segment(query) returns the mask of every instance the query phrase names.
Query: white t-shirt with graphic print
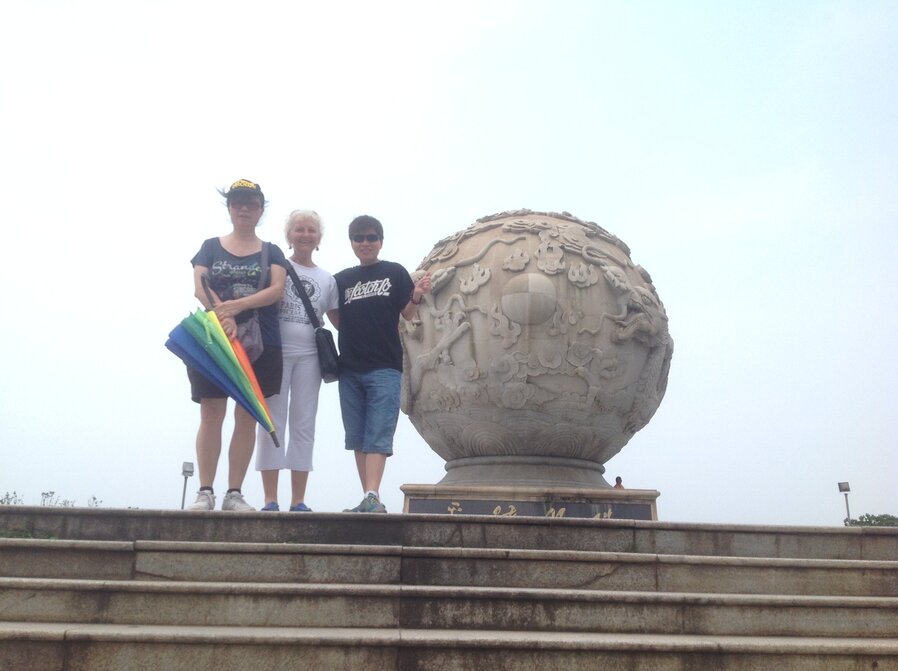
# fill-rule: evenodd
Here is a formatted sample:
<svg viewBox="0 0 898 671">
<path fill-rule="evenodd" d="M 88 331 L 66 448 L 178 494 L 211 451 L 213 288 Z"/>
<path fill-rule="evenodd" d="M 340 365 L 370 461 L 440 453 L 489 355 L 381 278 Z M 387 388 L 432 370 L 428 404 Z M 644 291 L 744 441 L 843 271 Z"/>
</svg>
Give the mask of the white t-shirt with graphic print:
<svg viewBox="0 0 898 671">
<path fill-rule="evenodd" d="M 308 317 L 302 301 L 295 293 L 292 278 L 288 275 L 286 279 L 285 293 L 279 307 L 279 317 L 282 346 L 282 351 L 285 356 L 298 355 L 317 355 L 314 334 L 314 330 Z M 337 285 L 332 275 L 320 267 L 309 268 L 287 259 L 291 263 L 304 287 L 321 324 L 326 325 L 324 315 L 327 311 L 338 307 Z"/>
</svg>

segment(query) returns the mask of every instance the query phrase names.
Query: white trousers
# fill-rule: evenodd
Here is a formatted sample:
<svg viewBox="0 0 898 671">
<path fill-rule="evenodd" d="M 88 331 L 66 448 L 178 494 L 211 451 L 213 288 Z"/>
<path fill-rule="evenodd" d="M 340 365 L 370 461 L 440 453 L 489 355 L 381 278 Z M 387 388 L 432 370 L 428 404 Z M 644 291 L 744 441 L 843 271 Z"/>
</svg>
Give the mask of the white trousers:
<svg viewBox="0 0 898 671">
<path fill-rule="evenodd" d="M 258 430 L 255 467 L 258 471 L 287 469 L 299 471 L 312 471 L 315 428 L 321 377 L 317 354 L 284 356 L 282 381 L 280 393 L 267 399 L 268 406 L 281 447 L 275 447 L 268 433 L 260 426 Z M 287 440 L 285 428 L 290 433 Z"/>
</svg>

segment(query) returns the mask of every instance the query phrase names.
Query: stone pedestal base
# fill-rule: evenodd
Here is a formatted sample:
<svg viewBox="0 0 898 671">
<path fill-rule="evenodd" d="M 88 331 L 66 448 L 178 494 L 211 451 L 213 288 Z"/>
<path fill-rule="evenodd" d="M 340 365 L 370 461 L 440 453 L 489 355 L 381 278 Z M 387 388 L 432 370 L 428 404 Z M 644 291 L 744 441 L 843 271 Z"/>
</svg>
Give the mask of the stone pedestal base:
<svg viewBox="0 0 898 671">
<path fill-rule="evenodd" d="M 491 515 L 646 520 L 657 520 L 656 500 L 660 494 L 657 490 L 638 490 L 632 489 L 483 485 L 463 485 L 441 484 L 434 485 L 406 484 L 400 488 L 405 493 L 404 513 Z"/>
<path fill-rule="evenodd" d="M 489 487 L 498 482 L 518 489 L 522 487 L 551 488 L 554 492 L 561 488 L 601 489 L 611 487 L 603 477 L 605 470 L 604 466 L 596 462 L 581 459 L 541 456 L 504 455 L 502 456 L 461 458 L 448 461 L 445 466 L 447 475 L 437 484 L 455 486 L 485 486 Z"/>
</svg>

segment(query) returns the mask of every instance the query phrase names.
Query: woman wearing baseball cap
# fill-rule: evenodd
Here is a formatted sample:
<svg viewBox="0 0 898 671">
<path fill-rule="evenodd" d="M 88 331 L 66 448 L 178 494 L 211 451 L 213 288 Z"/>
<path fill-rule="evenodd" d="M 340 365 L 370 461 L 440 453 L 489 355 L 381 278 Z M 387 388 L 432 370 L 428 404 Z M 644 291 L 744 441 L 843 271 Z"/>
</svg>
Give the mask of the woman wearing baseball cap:
<svg viewBox="0 0 898 671">
<path fill-rule="evenodd" d="M 253 362 L 253 368 L 263 393 L 267 397 L 280 392 L 282 359 L 277 305 L 284 293 L 286 260 L 282 250 L 272 243 L 263 242 L 256 234 L 256 228 L 264 212 L 265 198 L 259 184 L 242 179 L 233 183 L 226 192 L 222 190 L 233 229 L 225 235 L 206 240 L 191 261 L 194 267 L 195 295 L 207 309 L 214 309 L 226 334 L 233 339 L 237 336 L 238 325 L 250 320 L 257 314 L 261 331 L 262 351 Z M 200 488 L 191 510 L 214 510 L 215 500 L 213 486 L 222 445 L 222 428 L 227 409 L 227 393 L 195 370 L 188 367 L 192 398 L 200 404 L 201 419 L 196 441 Z M 222 502 L 221 510 L 244 511 L 255 510 L 243 498 L 241 487 L 252 456 L 255 440 L 255 420 L 243 407 L 235 405 L 234 428 L 228 452 L 228 488 Z"/>
</svg>

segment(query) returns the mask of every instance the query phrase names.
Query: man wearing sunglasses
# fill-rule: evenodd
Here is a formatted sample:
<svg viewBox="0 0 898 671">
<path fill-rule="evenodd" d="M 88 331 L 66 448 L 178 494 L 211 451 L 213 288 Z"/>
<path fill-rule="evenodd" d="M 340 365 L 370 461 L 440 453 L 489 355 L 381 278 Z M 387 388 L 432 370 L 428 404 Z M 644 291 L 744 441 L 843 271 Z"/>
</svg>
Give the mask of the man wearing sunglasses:
<svg viewBox="0 0 898 671">
<path fill-rule="evenodd" d="M 387 513 L 386 508 L 380 500 L 379 491 L 387 457 L 393 455 L 392 445 L 399 414 L 402 350 L 398 327 L 400 316 L 411 320 L 417 313 L 417 306 L 432 287 L 429 272 L 415 284 L 406 269 L 400 264 L 378 259 L 383 243 L 383 226 L 376 218 L 362 214 L 348 225 L 351 245 L 360 265 L 343 270 L 335 275 L 339 298 L 339 331 L 340 369 L 339 390 L 346 449 L 353 450 L 364 495 L 362 503 L 344 512 L 364 512 Z"/>
</svg>

